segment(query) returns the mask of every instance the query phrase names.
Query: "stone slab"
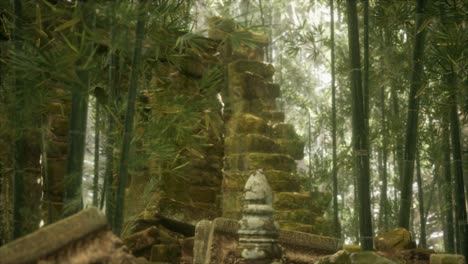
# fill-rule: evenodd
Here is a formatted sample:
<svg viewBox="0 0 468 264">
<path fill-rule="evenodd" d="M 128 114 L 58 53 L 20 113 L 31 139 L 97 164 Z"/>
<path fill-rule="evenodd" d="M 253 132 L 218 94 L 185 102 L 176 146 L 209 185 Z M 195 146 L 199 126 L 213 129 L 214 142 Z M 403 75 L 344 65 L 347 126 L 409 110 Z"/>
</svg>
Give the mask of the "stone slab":
<svg viewBox="0 0 468 264">
<path fill-rule="evenodd" d="M 226 153 L 232 154 L 236 154 L 248 152 L 273 153 L 277 153 L 279 150 L 279 146 L 270 138 L 266 136 L 259 134 L 247 134 L 245 135 L 229 136 L 225 138 L 225 149 Z"/>
<path fill-rule="evenodd" d="M 463 255 L 447 254 L 432 254 L 430 257 L 430 264 L 465 264 L 465 258 Z"/>
<path fill-rule="evenodd" d="M 163 218 L 179 223 L 186 224 L 194 226 L 200 221 L 205 219 L 209 220 L 215 218 L 218 214 L 217 212 L 197 207 L 184 203 L 178 201 L 173 199 L 166 198 L 162 198 L 160 202 L 160 209 L 159 213 L 161 218 Z"/>
<path fill-rule="evenodd" d="M 53 254 L 65 247 L 92 234 L 108 229 L 107 221 L 105 215 L 95 208 L 89 208 L 78 213 L 72 216 L 42 228 L 33 233 L 18 239 L 1 247 L 0 248 L 0 259 L 2 264 L 8 264 L 35 263 L 40 259 Z"/>
</svg>

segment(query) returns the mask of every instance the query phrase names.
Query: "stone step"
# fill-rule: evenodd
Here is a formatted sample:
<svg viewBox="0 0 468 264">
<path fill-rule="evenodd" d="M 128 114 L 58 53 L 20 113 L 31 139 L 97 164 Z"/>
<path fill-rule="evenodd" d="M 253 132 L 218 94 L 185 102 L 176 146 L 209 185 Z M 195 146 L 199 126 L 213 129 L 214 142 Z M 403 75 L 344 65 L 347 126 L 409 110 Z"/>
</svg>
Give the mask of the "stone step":
<svg viewBox="0 0 468 264">
<path fill-rule="evenodd" d="M 280 150 L 279 146 L 270 138 L 266 136 L 259 134 L 248 134 L 242 135 L 229 136 L 225 138 L 225 152 L 227 155 L 232 154 L 237 154 L 249 152 L 270 153 L 278 153 Z"/>
<path fill-rule="evenodd" d="M 311 223 L 312 221 L 312 215 L 310 210 L 309 209 L 305 209 L 285 210 L 276 210 L 276 208 L 275 207 L 276 212 L 275 213 L 275 218 L 278 222 L 285 221 L 289 221 L 293 222 L 306 224 L 307 223 Z"/>
<path fill-rule="evenodd" d="M 311 198 L 308 193 L 303 193 L 283 192 L 275 193 L 273 201 L 273 207 L 279 211 L 283 210 L 306 209 L 310 211 L 311 206 L 314 201 Z"/>
<path fill-rule="evenodd" d="M 279 152 L 282 153 L 287 154 L 294 158 L 296 160 L 302 160 L 304 157 L 304 145 L 305 145 L 304 141 L 303 141 L 298 138 L 289 139 L 285 139 L 279 138 L 281 139 L 275 139 L 274 141 L 279 147 Z"/>
<path fill-rule="evenodd" d="M 240 134 L 251 134 L 249 133 L 257 134 L 261 134 L 268 135 L 270 128 L 265 120 L 258 116 L 251 114 L 246 113 L 237 115 L 231 117 L 227 124 L 227 135 Z"/>
<path fill-rule="evenodd" d="M 271 79 L 274 74 L 274 67 L 270 64 L 266 64 L 262 62 L 249 60 L 238 60 L 234 62 L 233 62 L 228 65 L 229 75 L 230 79 L 234 77 L 235 78 L 238 73 L 248 72 L 252 73 L 257 74 L 267 79 Z"/>
</svg>

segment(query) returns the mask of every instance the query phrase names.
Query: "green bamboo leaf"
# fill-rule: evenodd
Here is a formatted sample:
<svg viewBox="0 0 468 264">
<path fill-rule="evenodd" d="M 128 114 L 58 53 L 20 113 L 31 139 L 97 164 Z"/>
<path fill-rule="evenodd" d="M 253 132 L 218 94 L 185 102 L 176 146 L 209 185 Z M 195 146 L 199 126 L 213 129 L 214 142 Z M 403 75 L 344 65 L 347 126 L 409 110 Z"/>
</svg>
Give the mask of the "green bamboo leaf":
<svg viewBox="0 0 468 264">
<path fill-rule="evenodd" d="M 53 30 L 56 32 L 60 32 L 71 27 L 75 25 L 79 22 L 80 22 L 80 20 L 79 18 L 75 18 L 71 20 L 66 22 L 55 29 Z"/>
<path fill-rule="evenodd" d="M 428 85 L 427 83 L 425 84 L 423 84 L 419 90 L 417 92 L 415 96 L 415 98 L 418 98 L 426 89 Z"/>
<path fill-rule="evenodd" d="M 63 33 L 60 33 L 65 42 L 70 48 L 71 49 L 76 53 L 79 53 L 77 48 L 73 45 Z"/>
<path fill-rule="evenodd" d="M 421 33 L 424 29 L 425 31 L 425 28 L 429 25 L 431 21 L 430 19 L 426 19 L 422 25 L 418 28 L 417 34 Z"/>
</svg>

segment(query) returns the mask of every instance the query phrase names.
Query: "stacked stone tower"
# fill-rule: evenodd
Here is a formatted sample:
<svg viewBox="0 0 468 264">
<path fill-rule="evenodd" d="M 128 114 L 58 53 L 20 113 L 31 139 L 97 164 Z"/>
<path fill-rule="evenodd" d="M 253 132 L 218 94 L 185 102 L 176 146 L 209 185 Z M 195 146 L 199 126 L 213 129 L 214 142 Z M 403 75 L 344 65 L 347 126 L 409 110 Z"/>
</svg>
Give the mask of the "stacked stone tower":
<svg viewBox="0 0 468 264">
<path fill-rule="evenodd" d="M 222 209 L 223 217 L 240 219 L 241 215 L 243 188 L 249 175 L 258 169 L 262 169 L 274 193 L 273 207 L 277 210 L 275 217 L 281 228 L 308 232 L 323 233 L 313 227 L 314 218 L 311 212 L 313 202 L 308 193 L 300 193 L 300 185 L 298 177 L 295 173 L 296 169 L 296 160 L 302 159 L 304 145 L 293 126 L 284 122 L 285 114 L 278 109 L 276 101 L 280 96 L 280 86 L 273 82 L 274 69 L 272 65 L 262 62 L 264 49 L 269 42 L 265 36 L 245 32 L 257 46 L 253 48 L 247 45 L 233 46 L 235 34 L 244 30 L 232 22 L 214 18 L 209 38 L 220 40 L 225 44 L 219 49 L 225 65 L 225 84 L 222 94 L 224 105 L 225 136 L 224 145 L 224 162 L 222 196 Z M 318 212 L 321 216 L 324 212 Z"/>
</svg>

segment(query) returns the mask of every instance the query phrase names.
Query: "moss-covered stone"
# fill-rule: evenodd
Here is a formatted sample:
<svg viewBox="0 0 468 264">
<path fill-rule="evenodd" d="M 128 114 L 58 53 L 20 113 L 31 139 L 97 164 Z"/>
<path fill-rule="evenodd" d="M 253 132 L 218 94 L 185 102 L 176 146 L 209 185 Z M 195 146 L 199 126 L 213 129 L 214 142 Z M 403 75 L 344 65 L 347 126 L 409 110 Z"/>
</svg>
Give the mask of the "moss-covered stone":
<svg viewBox="0 0 468 264">
<path fill-rule="evenodd" d="M 239 153 L 252 152 L 269 153 L 273 153 L 278 152 L 279 148 L 277 144 L 270 138 L 263 135 L 257 134 L 246 134 L 248 135 L 230 136 L 225 138 L 225 143 L 226 153 L 234 154 Z"/>
<path fill-rule="evenodd" d="M 179 61 L 179 69 L 182 73 L 195 78 L 200 78 L 202 77 L 205 70 L 205 66 L 200 58 L 195 56 L 183 56 Z"/>
<path fill-rule="evenodd" d="M 220 194 L 220 188 L 213 187 L 197 186 L 190 186 L 188 189 L 189 196 L 192 202 L 207 203 L 211 203 L 215 204 L 217 199 L 218 194 Z"/>
<path fill-rule="evenodd" d="M 403 228 L 396 228 L 391 231 L 380 234 L 376 237 L 375 242 L 375 246 L 377 250 L 382 251 L 389 252 L 393 252 L 406 249 L 410 249 L 415 248 L 415 244 L 411 237 L 411 233 L 407 230 Z"/>
<path fill-rule="evenodd" d="M 261 117 L 265 119 L 266 120 L 276 123 L 280 123 L 284 122 L 285 118 L 285 113 L 280 111 L 261 111 Z"/>
<path fill-rule="evenodd" d="M 67 142 L 55 141 L 48 141 L 47 146 L 47 157 L 50 158 L 59 158 L 67 156 L 68 146 Z"/>
<path fill-rule="evenodd" d="M 327 192 L 320 192 L 316 191 L 314 192 L 310 192 L 310 196 L 313 202 L 309 205 L 311 205 L 310 210 L 316 214 L 319 215 L 323 215 L 325 211 L 328 207 L 332 199 L 332 194 Z"/>
<path fill-rule="evenodd" d="M 266 121 L 259 117 L 252 114 L 242 114 L 233 116 L 227 125 L 227 131 L 229 135 L 234 134 L 265 134 L 269 131 L 269 127 L 266 122 Z"/>
<path fill-rule="evenodd" d="M 291 124 L 283 123 L 279 123 L 274 125 L 272 130 L 271 131 L 272 137 L 276 138 L 280 138 L 295 139 L 299 138 L 297 134 L 293 125 Z"/>
<path fill-rule="evenodd" d="M 229 33 L 234 32 L 238 26 L 236 22 L 232 19 L 225 18 L 219 17 L 209 17 L 208 20 L 209 29 L 208 34 L 209 38 L 215 40 L 219 40 L 221 41 L 225 39 Z"/>
<path fill-rule="evenodd" d="M 277 111 L 277 106 L 276 99 L 274 98 L 257 98 L 259 99 L 254 99 L 250 100 L 250 108 L 253 114 L 254 113 L 260 113 L 261 117 L 268 120 L 268 116 L 266 113 L 264 116 L 264 112 L 273 112 Z"/>
<path fill-rule="evenodd" d="M 225 157 L 225 169 L 230 170 L 254 170 L 259 169 L 270 170 L 274 170 L 293 171 L 296 167 L 296 163 L 289 155 L 279 154 L 253 153 L 246 154 L 239 154 L 229 155 Z"/>
<path fill-rule="evenodd" d="M 361 249 L 360 245 L 354 244 L 346 244 L 348 245 L 343 245 L 343 250 L 344 250 L 349 253 L 352 253 L 361 251 Z"/>
<path fill-rule="evenodd" d="M 172 221 L 180 223 L 189 224 L 195 226 L 198 221 L 205 220 L 211 220 L 218 216 L 218 213 L 214 211 L 201 208 L 174 200 L 175 199 L 162 198 L 160 201 L 160 209 L 159 213 L 161 217 L 168 219 Z"/>
<path fill-rule="evenodd" d="M 277 211 L 283 210 L 306 209 L 308 209 L 313 201 L 307 193 L 302 193 L 282 192 L 278 192 L 280 193 L 275 193 L 273 202 L 273 206 Z"/>
<path fill-rule="evenodd" d="M 275 139 L 274 142 L 279 145 L 280 153 L 284 153 L 289 155 L 295 159 L 296 160 L 300 160 L 304 158 L 304 141 L 301 140 L 297 138 L 290 139 L 286 139 L 280 138 L 282 139 Z"/>
<path fill-rule="evenodd" d="M 65 135 L 68 135 L 69 125 L 69 121 L 68 117 L 64 116 L 55 116 L 51 119 L 50 128 L 50 132 L 53 134 L 52 138 L 56 139 L 65 140 L 67 139 L 62 137 Z"/>
<path fill-rule="evenodd" d="M 150 261 L 159 261 L 169 263 L 179 263 L 179 260 L 181 252 L 180 246 L 177 244 L 161 244 L 157 245 L 154 245 L 151 250 L 151 254 Z"/>
<path fill-rule="evenodd" d="M 267 81 L 261 75 L 248 72 L 246 72 L 241 74 L 244 79 L 244 84 L 245 84 L 242 95 L 245 98 L 251 100 L 261 98 L 278 98 L 280 95 L 280 89 L 279 85 L 271 83 Z"/>
<path fill-rule="evenodd" d="M 351 264 L 397 264 L 397 262 L 395 262 L 389 259 L 383 257 L 371 251 L 365 251 L 361 252 L 357 252 L 350 254 Z"/>
<path fill-rule="evenodd" d="M 268 80 L 270 80 L 274 73 L 274 67 L 270 64 L 265 64 L 261 62 L 257 61 L 245 60 L 238 60 L 228 65 L 229 70 L 229 74 L 232 74 L 232 72 L 249 72 L 260 75 Z"/>
<path fill-rule="evenodd" d="M 430 257 L 430 264 L 465 264 L 465 258 L 463 255 L 447 254 L 432 254 Z"/>
<path fill-rule="evenodd" d="M 332 255 L 326 256 L 319 259 L 316 263 L 317 264 L 350 264 L 351 260 L 350 261 L 350 256 L 349 252 L 345 251 L 346 250 L 342 250 Z"/>
<path fill-rule="evenodd" d="M 277 210 L 275 213 L 275 220 L 280 221 L 289 221 L 299 223 L 310 223 L 312 220 L 310 211 L 306 209 L 298 209 L 294 210 L 282 211 Z"/>
</svg>

